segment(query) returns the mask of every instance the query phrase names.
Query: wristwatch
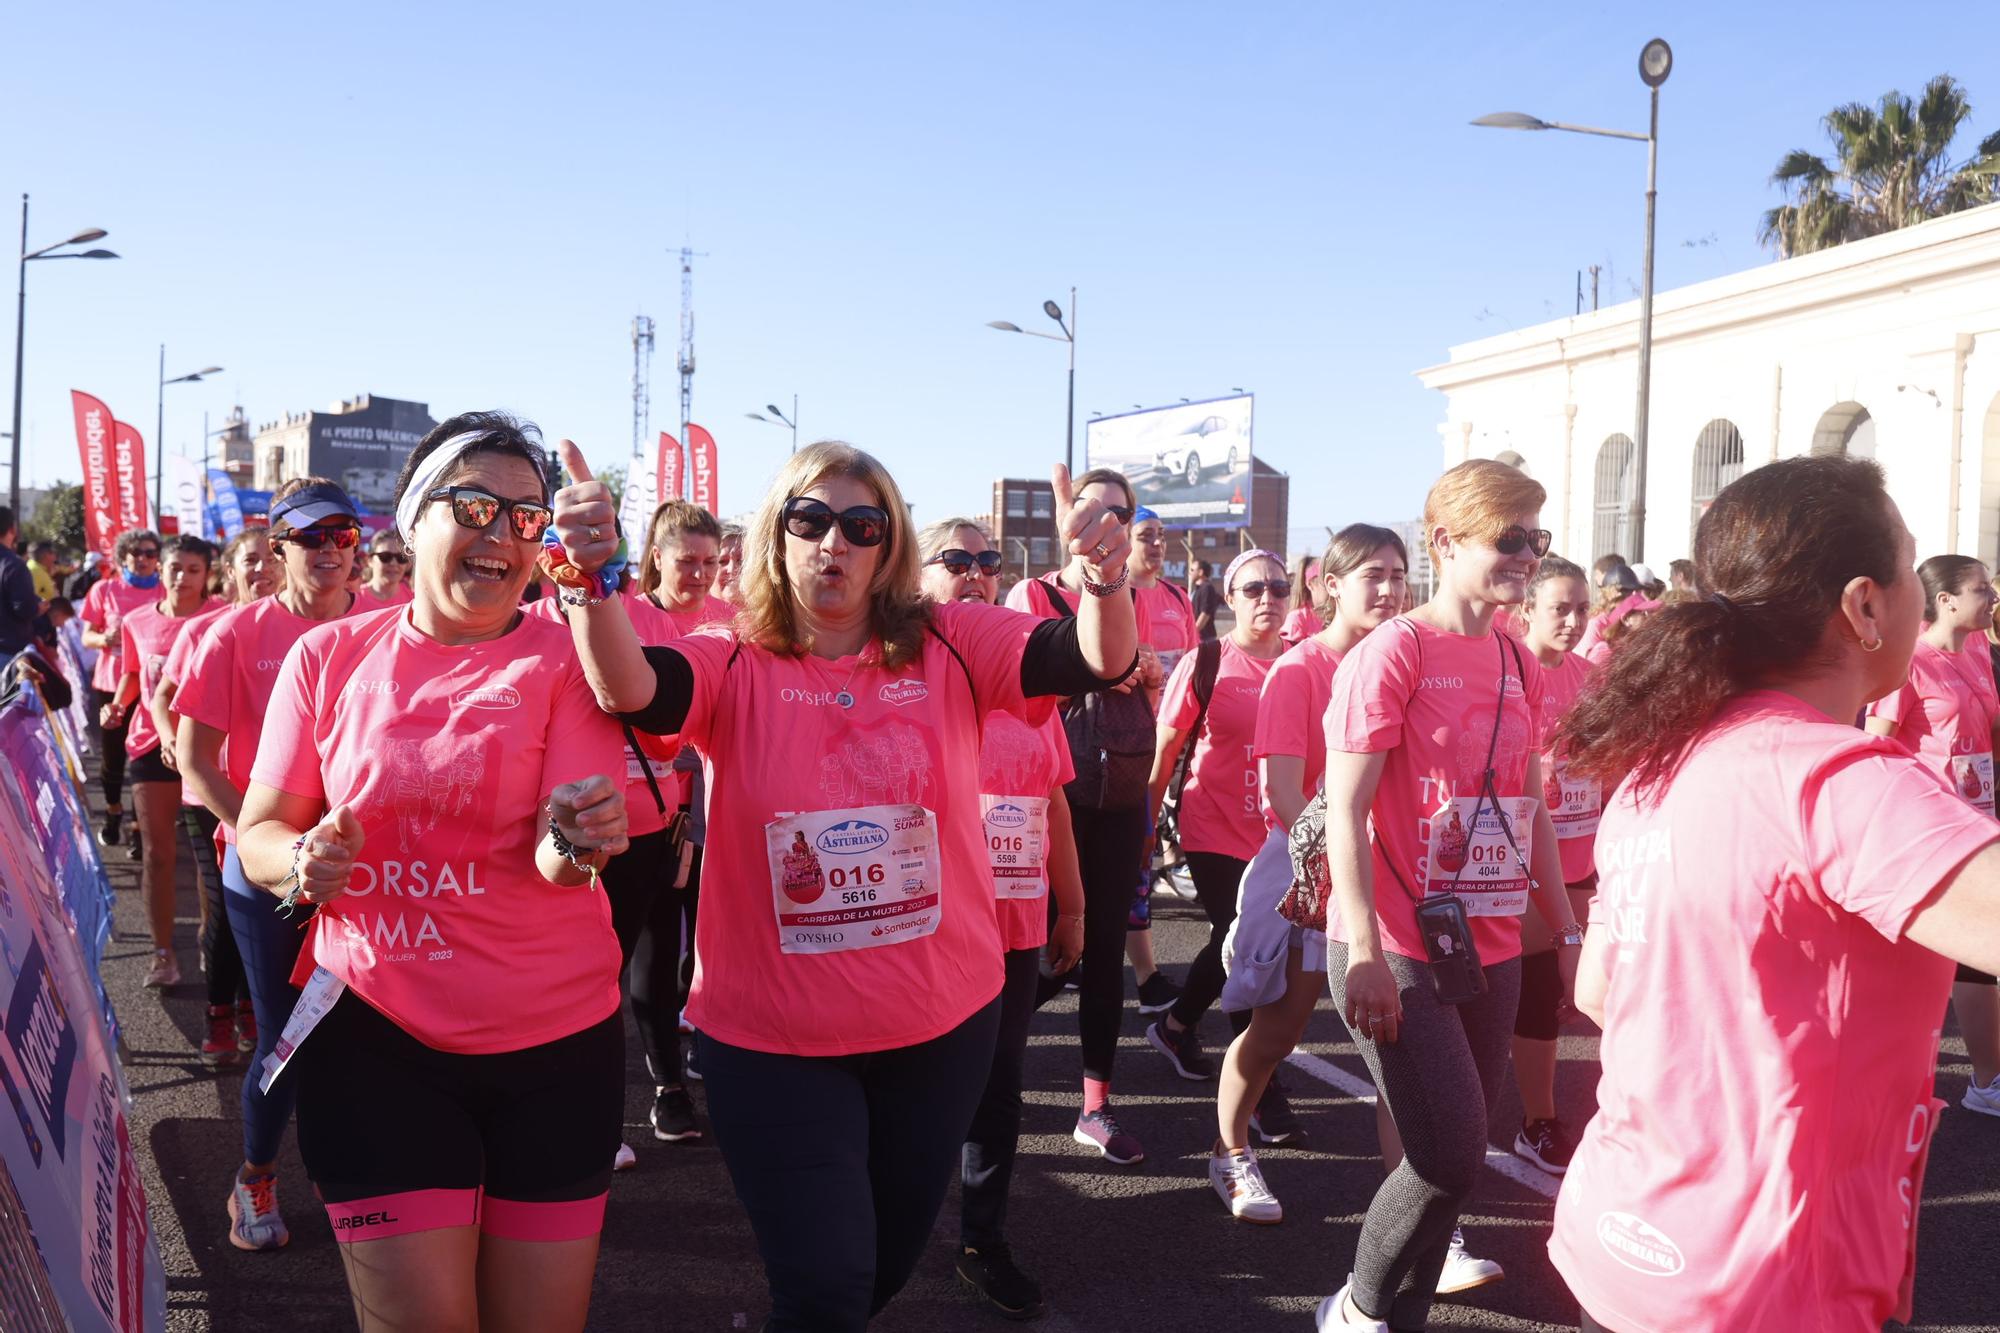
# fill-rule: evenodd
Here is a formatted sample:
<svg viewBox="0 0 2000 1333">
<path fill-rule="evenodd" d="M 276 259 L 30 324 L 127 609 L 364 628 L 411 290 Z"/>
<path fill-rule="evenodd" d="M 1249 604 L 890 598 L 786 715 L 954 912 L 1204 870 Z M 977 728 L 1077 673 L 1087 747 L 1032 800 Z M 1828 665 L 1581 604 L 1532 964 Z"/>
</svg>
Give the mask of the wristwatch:
<svg viewBox="0 0 2000 1333">
<path fill-rule="evenodd" d="M 1554 939 L 1559 946 L 1566 947 L 1580 947 L 1583 941 L 1584 933 L 1583 926 L 1573 923 L 1557 930 L 1554 934 Z"/>
</svg>

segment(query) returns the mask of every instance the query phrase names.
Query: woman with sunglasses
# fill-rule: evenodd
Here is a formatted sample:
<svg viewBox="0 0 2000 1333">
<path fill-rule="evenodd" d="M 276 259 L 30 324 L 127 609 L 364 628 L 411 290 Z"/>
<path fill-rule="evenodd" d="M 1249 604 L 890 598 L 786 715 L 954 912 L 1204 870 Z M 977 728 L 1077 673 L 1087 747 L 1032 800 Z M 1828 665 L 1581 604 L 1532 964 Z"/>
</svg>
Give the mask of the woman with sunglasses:
<svg viewBox="0 0 2000 1333">
<path fill-rule="evenodd" d="M 386 529 L 375 534 L 369 543 L 365 578 L 360 593 L 370 600 L 371 607 L 396 605 L 413 600 L 413 591 L 408 580 L 410 557 L 402 536 L 393 529 Z"/>
<path fill-rule="evenodd" d="M 125 674 L 120 626 L 124 615 L 159 598 L 162 539 L 149 529 L 120 533 L 113 548 L 118 577 L 101 579 L 90 587 L 79 610 L 84 645 L 98 653 L 90 684 L 100 726 L 100 779 L 106 810 L 99 842 L 108 847 L 122 842 L 123 796 L 128 718 L 109 721 L 110 705 Z M 139 860 L 140 849 L 136 842 L 129 850 L 129 859 Z"/>
<path fill-rule="evenodd" d="M 280 1079 L 265 1092 L 254 1073 L 275 1049 L 299 993 L 290 979 L 305 935 L 245 875 L 237 846 L 241 809 L 281 663 L 294 643 L 312 627 L 353 613 L 359 600 L 347 590 L 348 574 L 361 546 L 356 506 L 338 484 L 322 476 L 287 481 L 272 497 L 268 539 L 281 558 L 282 586 L 274 595 L 222 612 L 202 633 L 180 675 L 174 701 L 177 761 L 188 789 L 220 822 L 224 840 L 221 869 L 225 915 L 241 960 L 253 1009 L 256 1049 L 241 1091 L 244 1154 L 229 1194 L 230 1243 L 240 1250 L 275 1250 L 290 1241 L 277 1196 L 276 1158 L 293 1108 L 295 1080 Z"/>
<path fill-rule="evenodd" d="M 702 754 L 711 810 L 731 812 L 708 828 L 708 894 L 698 924 L 696 975 L 690 1005 L 716 1138 L 759 1240 L 774 1301 L 768 1330 L 858 1330 L 900 1290 L 924 1249 L 994 1061 L 1005 969 L 979 787 L 979 741 L 989 713 L 1001 709 L 1035 725 L 1051 714 L 1047 697 L 1095 690 L 1131 671 L 1138 641 L 1125 588 L 1126 527 L 1096 499 L 1075 497 L 1063 470 L 1054 485 L 1063 542 L 1091 562 L 1079 617 L 1050 623 L 983 605 L 921 598 L 916 544 L 899 488 L 878 461 L 844 443 L 820 442 L 787 461 L 748 531 L 736 624 L 706 627 L 667 647 L 641 647 L 621 598 L 574 591 L 570 628 L 601 705 L 645 732 L 678 735 Z M 571 443 L 562 446 L 574 483 L 557 494 L 557 528 L 575 570 L 599 570 L 618 546 L 610 496 Z M 1130 860 L 1118 882 L 1128 900 Z"/>
<path fill-rule="evenodd" d="M 1202 641 L 1194 623 L 1194 605 L 1184 590 L 1163 575 L 1167 545 L 1164 521 L 1154 510 L 1141 506 L 1133 510 L 1131 580 L 1141 640 L 1141 670 L 1138 681 L 1157 710 L 1159 692 L 1178 660 Z M 1126 954 L 1132 966 L 1141 1015 L 1161 1013 L 1179 999 L 1182 990 L 1158 969 L 1150 925 L 1150 900 L 1154 886 L 1153 857 L 1142 853 L 1135 889 L 1127 921 Z"/>
<path fill-rule="evenodd" d="M 1636 651 L 1617 654 L 1562 724 L 1570 770 L 1613 786 L 1597 834 L 1599 885 L 1577 983 L 1578 1006 L 1603 1027 L 1597 1107 L 1562 1185 L 1548 1251 L 1593 1330 L 1879 1329 L 1890 1319 L 1909 1323 L 1926 1155 L 1944 1103 L 1936 1096 L 1940 1019 L 1956 964 L 2000 971 L 2000 824 L 1956 793 L 1924 757 L 1851 725 L 1866 704 L 1896 692 L 1908 676 L 1927 602 L 1912 539 L 1874 461 L 1839 456 L 1788 458 L 1755 468 L 1722 490 L 1700 522 L 1693 549 L 1701 597 L 1657 611 Z"/>
<path fill-rule="evenodd" d="M 1073 775 L 1066 737 L 1056 716 L 1033 727 L 1005 709 L 987 714 L 980 752 L 980 793 L 1005 965 L 998 1035 L 987 1081 L 962 1149 L 960 1231 L 955 1263 L 959 1278 L 1010 1319 L 1032 1319 L 1045 1309 L 1041 1287 L 1016 1265 L 1004 1232 L 1022 1111 L 1023 1068 L 1046 943 L 1049 976 L 1062 976 L 1072 968 L 1083 950 L 1084 902 L 1064 785 Z M 918 536 L 922 594 L 934 603 L 992 604 L 1002 561 L 974 519 L 951 518 L 927 526 Z"/>
<path fill-rule="evenodd" d="M 1368 635 L 1339 663 L 1327 710 L 1326 847 L 1330 884 L 1328 971 L 1335 1001 L 1394 1123 L 1405 1156 L 1373 1196 L 1348 1282 L 1319 1306 L 1319 1327 L 1424 1328 L 1460 1217 L 1483 1168 L 1490 1113 L 1505 1079 L 1520 982 L 1520 916 L 1530 899 L 1557 933 L 1565 994 L 1573 977 L 1580 936 L 1567 895 L 1536 751 L 1543 686 L 1535 657 L 1491 625 L 1496 609 L 1520 605 L 1551 535 L 1535 526 L 1546 495 L 1540 485 L 1505 463 L 1473 459 L 1449 470 L 1428 493 L 1424 518 L 1439 583 L 1431 601 Z"/>
<path fill-rule="evenodd" d="M 1167 683 L 1158 716 L 1155 752 L 1149 786 L 1154 821 L 1190 744 L 1178 806 L 1179 833 L 1199 902 L 1210 923 L 1210 935 L 1189 968 L 1180 998 L 1146 1029 L 1147 1040 L 1184 1080 L 1201 1081 L 1215 1077 L 1215 1066 L 1202 1050 L 1197 1024 L 1224 987 L 1222 945 L 1236 914 L 1237 893 L 1243 871 L 1263 840 L 1252 751 L 1258 696 L 1274 661 L 1285 651 L 1279 633 L 1288 612 L 1291 587 L 1281 557 L 1260 548 L 1239 554 L 1226 569 L 1221 584 L 1236 625 L 1216 646 L 1181 657 Z M 1209 673 L 1198 670 L 1206 659 L 1213 661 Z"/>
<path fill-rule="evenodd" d="M 334 1227 L 358 1318 L 367 1326 L 383 1311 L 405 1328 L 583 1328 L 624 1098 L 617 941 L 598 879 L 604 859 L 625 846 L 619 728 L 597 708 L 564 629 L 519 609 L 551 517 L 546 457 L 530 427 L 502 413 L 481 411 L 442 422 L 412 453 L 399 480 L 396 519 L 414 554 L 414 600 L 310 630 L 285 656 L 241 812 L 243 871 L 278 902 L 288 894 L 312 913 L 307 948 L 315 969 L 284 1037 L 297 1082 L 300 1153 Z"/>
</svg>

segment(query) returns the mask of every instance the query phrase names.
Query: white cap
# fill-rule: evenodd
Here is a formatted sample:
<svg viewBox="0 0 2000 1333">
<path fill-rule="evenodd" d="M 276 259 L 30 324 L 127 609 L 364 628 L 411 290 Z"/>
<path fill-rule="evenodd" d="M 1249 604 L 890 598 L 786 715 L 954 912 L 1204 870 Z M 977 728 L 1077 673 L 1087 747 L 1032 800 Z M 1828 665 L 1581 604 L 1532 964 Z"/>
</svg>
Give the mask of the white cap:
<svg viewBox="0 0 2000 1333">
<path fill-rule="evenodd" d="M 1632 571 L 1642 586 L 1650 586 L 1661 581 L 1648 566 L 1642 563 L 1631 566 Z"/>
</svg>

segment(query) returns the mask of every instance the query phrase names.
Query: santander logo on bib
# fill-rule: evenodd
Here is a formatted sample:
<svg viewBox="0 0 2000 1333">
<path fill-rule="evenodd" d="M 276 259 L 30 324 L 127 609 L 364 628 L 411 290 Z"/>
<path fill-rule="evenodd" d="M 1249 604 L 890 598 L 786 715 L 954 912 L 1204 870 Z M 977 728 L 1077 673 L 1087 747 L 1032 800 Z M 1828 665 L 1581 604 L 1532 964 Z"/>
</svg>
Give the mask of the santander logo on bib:
<svg viewBox="0 0 2000 1333">
<path fill-rule="evenodd" d="M 1686 1266 L 1685 1258 L 1678 1246 L 1660 1231 L 1632 1214 L 1618 1211 L 1606 1211 L 1598 1218 L 1597 1237 L 1606 1250 L 1623 1265 L 1648 1276 L 1668 1277 L 1679 1274 Z"/>
<path fill-rule="evenodd" d="M 860 854 L 875 850 L 887 844 L 890 834 L 881 826 L 870 821 L 851 819 L 823 830 L 814 841 L 820 851 L 836 856 Z"/>
<path fill-rule="evenodd" d="M 928 698 L 928 686 L 923 680 L 911 678 L 904 678 L 883 685 L 879 692 L 879 697 L 882 701 L 899 706 L 905 705 Z"/>
<path fill-rule="evenodd" d="M 453 695 L 452 702 L 456 705 L 486 709 L 512 709 L 520 706 L 521 696 L 513 686 L 504 684 L 493 686 L 486 686 L 463 690 Z"/>
</svg>

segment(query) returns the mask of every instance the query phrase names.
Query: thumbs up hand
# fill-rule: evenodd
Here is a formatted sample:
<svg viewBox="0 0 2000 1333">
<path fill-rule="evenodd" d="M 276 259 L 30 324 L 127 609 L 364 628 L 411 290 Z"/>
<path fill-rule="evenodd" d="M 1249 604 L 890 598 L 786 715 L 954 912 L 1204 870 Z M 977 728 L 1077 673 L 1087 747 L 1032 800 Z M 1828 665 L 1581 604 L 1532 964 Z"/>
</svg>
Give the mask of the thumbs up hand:
<svg viewBox="0 0 2000 1333">
<path fill-rule="evenodd" d="M 358 818 L 350 806 L 342 805 L 331 811 L 315 826 L 305 833 L 297 857 L 298 896 L 310 903 L 321 904 L 343 895 L 347 890 L 349 876 L 364 842 L 364 833 Z"/>
<path fill-rule="evenodd" d="M 1131 510 L 1124 510 L 1122 519 L 1107 502 L 1075 493 L 1067 466 L 1057 464 L 1051 477 L 1059 530 L 1066 554 L 1084 560 L 1090 581 L 1099 585 L 1114 582 L 1124 570 L 1130 551 Z"/>
<path fill-rule="evenodd" d="M 573 482 L 557 491 L 553 501 L 554 517 L 553 530 L 559 538 L 571 564 L 583 575 L 594 574 L 614 557 L 620 540 L 610 489 L 603 482 L 595 480 L 580 448 L 572 440 L 562 439 L 559 446 L 563 465 Z"/>
</svg>

